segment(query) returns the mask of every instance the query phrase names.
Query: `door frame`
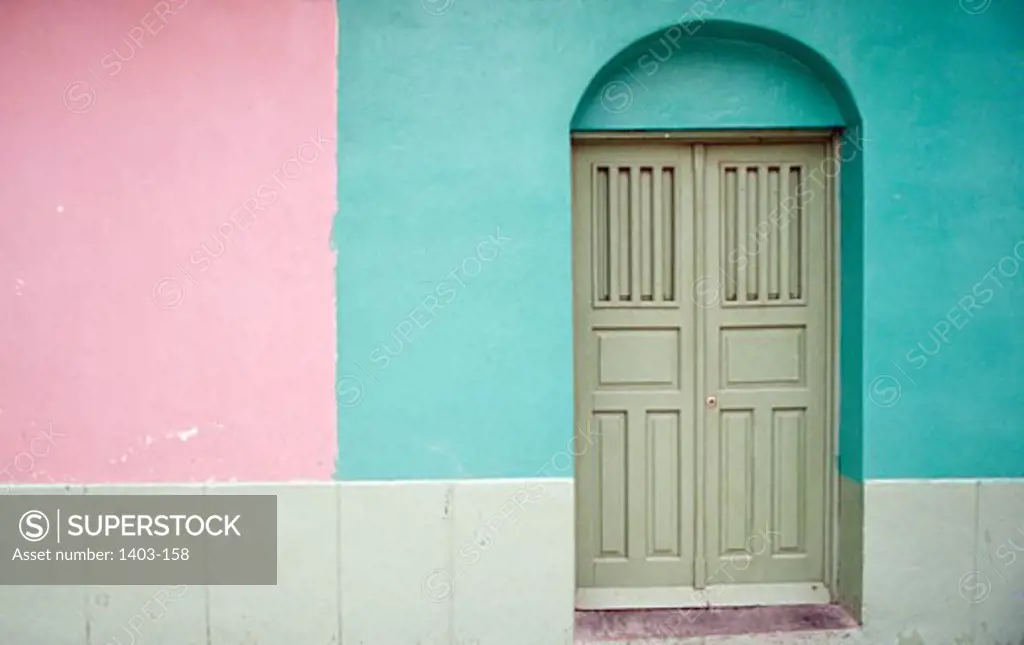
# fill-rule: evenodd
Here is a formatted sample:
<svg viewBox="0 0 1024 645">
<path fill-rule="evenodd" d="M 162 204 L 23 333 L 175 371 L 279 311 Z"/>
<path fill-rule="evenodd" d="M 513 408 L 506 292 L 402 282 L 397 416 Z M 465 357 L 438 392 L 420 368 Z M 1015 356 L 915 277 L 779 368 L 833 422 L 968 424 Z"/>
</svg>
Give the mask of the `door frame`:
<svg viewBox="0 0 1024 645">
<path fill-rule="evenodd" d="M 825 326 L 828 382 L 825 389 L 826 447 L 826 502 L 824 583 L 833 602 L 838 601 L 839 521 L 839 456 L 840 356 L 839 352 L 841 287 L 841 210 L 840 189 L 842 157 L 841 152 L 843 128 L 765 130 L 624 131 L 572 132 L 570 138 L 570 177 L 575 171 L 575 148 L 588 145 L 630 145 L 640 142 L 684 142 L 692 144 L 775 144 L 821 142 L 826 148 L 823 162 L 826 218 L 825 250 L 826 256 L 826 289 Z M 577 418 L 579 413 L 576 370 L 579 345 L 576 339 L 580 314 L 575 295 L 579 284 L 576 263 L 572 260 L 573 321 L 574 441 L 578 438 L 578 429 L 586 426 L 587 420 Z M 788 604 L 787 600 L 743 594 L 734 599 L 726 598 L 716 601 L 715 606 Z M 650 601 L 644 599 L 650 593 L 638 588 L 635 602 L 636 608 L 651 607 Z M 574 476 L 574 519 L 579 510 L 579 478 Z M 577 214 L 577 202 L 571 193 L 571 214 L 574 228 Z M 621 607 L 621 594 L 625 590 L 617 589 L 615 595 L 620 597 L 615 607 Z M 695 198 L 704 191 L 701 185 L 695 188 Z M 577 449 L 574 453 L 577 461 L 583 453 Z M 698 467 L 698 477 L 703 476 L 703 468 Z M 698 482 L 698 496 L 704 485 Z M 574 552 L 579 542 L 574 536 Z M 580 523 L 573 521 L 577 531 Z M 576 253 L 574 243 L 570 253 Z"/>
</svg>

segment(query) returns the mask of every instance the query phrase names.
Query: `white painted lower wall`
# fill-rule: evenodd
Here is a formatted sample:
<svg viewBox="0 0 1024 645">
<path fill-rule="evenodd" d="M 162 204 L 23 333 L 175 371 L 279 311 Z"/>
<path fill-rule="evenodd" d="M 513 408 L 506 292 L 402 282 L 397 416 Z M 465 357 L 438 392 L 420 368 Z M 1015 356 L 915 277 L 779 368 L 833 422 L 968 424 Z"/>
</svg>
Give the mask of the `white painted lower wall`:
<svg viewBox="0 0 1024 645">
<path fill-rule="evenodd" d="M 379 484 L 342 484 L 341 567 L 342 608 L 341 629 L 343 642 L 356 644 L 547 645 L 571 645 L 573 636 L 574 548 L 573 480 L 565 479 Z"/>
<path fill-rule="evenodd" d="M 865 538 L 863 616 L 866 643 L 893 643 L 899 645 L 1018 645 L 1024 643 L 1024 479 L 964 480 L 924 480 L 870 481 L 865 484 L 864 507 Z"/>
<path fill-rule="evenodd" d="M 279 585 L 275 587 L 0 587 L 0 643 L 15 645 L 331 645 L 566 645 L 572 642 L 574 583 L 574 520 L 572 479 L 414 482 L 179 486 L 92 486 L 71 488 L 71 494 L 205 492 L 209 494 L 270 493 L 279 495 Z M 693 643 L 848 643 L 911 645 L 1019 645 L 1024 637 L 1024 480 L 867 481 L 864 497 L 863 631 L 829 637 L 711 638 Z M 14 487 L 12 494 L 52 493 L 55 487 Z"/>
<path fill-rule="evenodd" d="M 573 481 L 569 479 L 526 479 L 372 483 L 140 486 L 101 485 L 69 488 L 70 494 L 278 494 L 278 585 L 274 587 L 22 587 L 0 586 L 0 645 L 381 645 L 566 645 L 572 643 L 574 575 Z M 12 487 L 11 495 L 62 492 L 61 486 Z"/>
</svg>

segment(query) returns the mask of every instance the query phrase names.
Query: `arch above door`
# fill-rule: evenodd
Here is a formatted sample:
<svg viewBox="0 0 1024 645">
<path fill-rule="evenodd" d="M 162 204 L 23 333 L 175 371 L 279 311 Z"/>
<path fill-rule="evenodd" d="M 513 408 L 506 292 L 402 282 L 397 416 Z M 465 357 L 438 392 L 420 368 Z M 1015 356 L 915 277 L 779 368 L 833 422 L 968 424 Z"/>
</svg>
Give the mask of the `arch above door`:
<svg viewBox="0 0 1024 645">
<path fill-rule="evenodd" d="M 861 114 L 845 81 L 821 54 L 789 36 L 762 27 L 727 21 L 709 21 L 684 25 L 674 24 L 641 38 L 618 53 L 597 72 L 578 103 L 571 122 L 572 131 L 785 128 L 859 127 Z"/>
</svg>

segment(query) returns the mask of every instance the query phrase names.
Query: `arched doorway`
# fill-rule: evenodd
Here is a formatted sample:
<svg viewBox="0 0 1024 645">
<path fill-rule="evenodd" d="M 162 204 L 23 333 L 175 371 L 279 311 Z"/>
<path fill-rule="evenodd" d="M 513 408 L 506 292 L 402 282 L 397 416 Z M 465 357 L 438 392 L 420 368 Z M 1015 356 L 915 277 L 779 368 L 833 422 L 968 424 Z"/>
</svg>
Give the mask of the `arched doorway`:
<svg viewBox="0 0 1024 645">
<path fill-rule="evenodd" d="M 643 39 L 618 56 L 597 75 L 573 118 L 574 317 L 577 437 L 577 608 L 668 607 L 816 603 L 859 594 L 859 557 L 847 556 L 848 591 L 840 590 L 838 425 L 845 413 L 837 408 L 840 373 L 859 363 L 859 347 L 839 341 L 839 314 L 860 316 L 858 293 L 839 293 L 840 274 L 859 264 L 858 236 L 841 235 L 839 211 L 852 201 L 853 222 L 859 223 L 859 194 L 840 193 L 839 169 L 859 177 L 859 155 L 846 154 L 841 139 L 860 125 L 851 101 L 817 76 L 796 43 L 779 48 L 779 35 L 743 25 L 707 23 L 699 36 L 670 37 L 673 27 Z M 857 414 L 843 427 L 850 454 L 859 461 Z M 860 551 L 853 524 L 847 519 L 846 551 Z"/>
</svg>

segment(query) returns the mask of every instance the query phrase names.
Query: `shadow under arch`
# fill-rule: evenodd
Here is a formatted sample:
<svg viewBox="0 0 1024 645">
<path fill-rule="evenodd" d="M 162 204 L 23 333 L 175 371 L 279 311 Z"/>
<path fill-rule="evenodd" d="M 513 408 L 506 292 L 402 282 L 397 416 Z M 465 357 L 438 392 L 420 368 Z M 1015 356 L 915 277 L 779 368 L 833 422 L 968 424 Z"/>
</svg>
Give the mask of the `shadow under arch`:
<svg viewBox="0 0 1024 645">
<path fill-rule="evenodd" d="M 787 34 L 757 25 L 728 21 L 710 21 L 670 26 L 636 40 L 605 63 L 592 78 L 576 106 L 569 125 L 572 132 L 645 131 L 678 131 L 827 129 L 841 134 L 838 232 L 839 276 L 838 395 L 838 499 L 842 520 L 837 529 L 836 577 L 832 582 L 834 595 L 859 619 L 862 577 L 864 407 L 869 400 L 877 403 L 875 382 L 865 389 L 863 366 L 864 258 L 864 144 L 862 115 L 849 85 L 832 63 L 816 50 Z"/>
</svg>

